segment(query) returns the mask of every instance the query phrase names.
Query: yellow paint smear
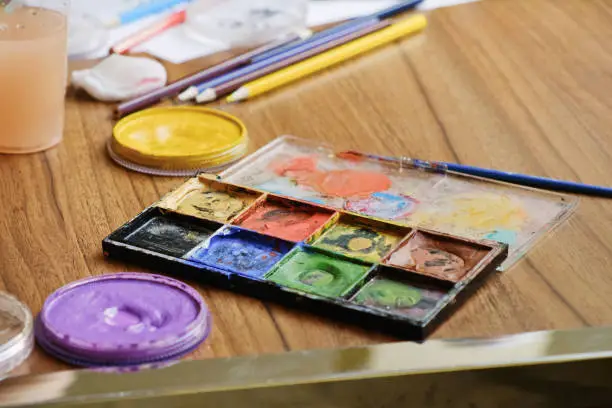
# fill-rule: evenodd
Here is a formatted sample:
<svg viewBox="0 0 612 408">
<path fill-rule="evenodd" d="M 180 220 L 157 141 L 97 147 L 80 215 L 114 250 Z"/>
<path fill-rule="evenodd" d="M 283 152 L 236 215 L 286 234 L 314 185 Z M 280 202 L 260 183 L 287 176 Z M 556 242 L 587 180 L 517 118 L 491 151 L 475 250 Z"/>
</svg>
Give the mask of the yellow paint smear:
<svg viewBox="0 0 612 408">
<path fill-rule="evenodd" d="M 523 226 L 527 218 L 527 214 L 520 202 L 507 196 L 488 193 L 481 193 L 477 194 L 467 193 L 438 200 L 430 205 L 421 207 L 424 209 L 413 214 L 410 218 L 410 222 L 432 226 L 444 226 L 451 225 L 455 228 L 462 229 L 495 230 L 497 229 L 518 230 Z"/>
</svg>

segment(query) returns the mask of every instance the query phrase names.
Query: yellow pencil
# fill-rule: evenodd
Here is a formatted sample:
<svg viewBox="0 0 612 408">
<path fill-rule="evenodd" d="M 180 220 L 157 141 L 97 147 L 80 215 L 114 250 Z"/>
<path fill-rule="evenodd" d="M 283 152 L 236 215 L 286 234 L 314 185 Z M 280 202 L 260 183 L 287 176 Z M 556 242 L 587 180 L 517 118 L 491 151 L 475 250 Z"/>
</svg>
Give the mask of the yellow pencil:
<svg viewBox="0 0 612 408">
<path fill-rule="evenodd" d="M 239 101 L 254 97 L 312 74 L 378 47 L 396 40 L 404 36 L 415 33 L 424 29 L 427 23 L 426 18 L 422 15 L 416 15 L 399 21 L 388 27 L 303 61 L 248 83 L 243 86 L 226 98 L 228 102 Z"/>
</svg>

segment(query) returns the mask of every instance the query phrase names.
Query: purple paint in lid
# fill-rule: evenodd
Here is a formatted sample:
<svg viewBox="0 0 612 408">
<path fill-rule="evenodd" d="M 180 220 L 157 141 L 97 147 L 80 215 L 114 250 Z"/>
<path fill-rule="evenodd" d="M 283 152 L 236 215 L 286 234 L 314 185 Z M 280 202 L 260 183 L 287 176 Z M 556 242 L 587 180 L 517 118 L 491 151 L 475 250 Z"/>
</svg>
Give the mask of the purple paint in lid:
<svg viewBox="0 0 612 408">
<path fill-rule="evenodd" d="M 180 281 L 159 275 L 140 273 L 117 273 L 79 280 L 61 288 L 48 297 L 36 322 L 36 338 L 40 346 L 50 353 L 63 360 L 74 364 L 88 366 L 115 366 L 134 365 L 171 360 L 179 357 L 196 348 L 210 333 L 210 317 L 207 307 L 198 292 Z"/>
</svg>

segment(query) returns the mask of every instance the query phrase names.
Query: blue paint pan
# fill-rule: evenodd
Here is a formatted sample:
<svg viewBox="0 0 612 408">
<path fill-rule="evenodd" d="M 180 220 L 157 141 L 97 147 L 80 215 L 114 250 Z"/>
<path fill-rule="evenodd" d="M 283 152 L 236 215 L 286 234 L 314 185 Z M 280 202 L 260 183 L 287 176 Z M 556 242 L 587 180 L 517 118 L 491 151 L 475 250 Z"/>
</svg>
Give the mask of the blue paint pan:
<svg viewBox="0 0 612 408">
<path fill-rule="evenodd" d="M 236 227 L 229 226 L 222 229 L 205 242 L 186 255 L 185 259 L 191 262 L 196 262 L 211 267 L 251 277 L 260 278 L 267 272 L 287 253 L 291 250 L 294 244 L 280 239 L 266 236 Z"/>
</svg>

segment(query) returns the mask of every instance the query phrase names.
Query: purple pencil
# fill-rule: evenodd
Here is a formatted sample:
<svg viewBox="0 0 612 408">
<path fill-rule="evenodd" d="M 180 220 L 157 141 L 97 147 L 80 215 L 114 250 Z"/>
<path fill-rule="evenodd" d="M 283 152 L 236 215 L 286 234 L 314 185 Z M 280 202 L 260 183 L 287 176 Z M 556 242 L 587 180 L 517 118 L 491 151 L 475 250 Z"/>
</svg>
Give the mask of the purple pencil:
<svg viewBox="0 0 612 408">
<path fill-rule="evenodd" d="M 370 26 L 367 26 L 354 32 L 351 32 L 342 37 L 340 37 L 297 55 L 293 56 L 255 71 L 247 73 L 237 78 L 230 80 L 215 87 L 208 88 L 202 91 L 196 98 L 197 103 L 204 103 L 213 101 L 222 96 L 234 91 L 246 83 L 311 57 L 376 31 L 388 26 L 392 23 L 388 20 L 384 20 Z"/>
<path fill-rule="evenodd" d="M 198 72 L 184 77 L 164 87 L 120 104 L 115 108 L 115 117 L 121 117 L 152 105 L 163 99 L 175 96 L 183 90 L 188 87 L 229 71 L 237 67 L 248 64 L 252 58 L 289 43 L 305 38 L 311 34 L 309 31 L 308 34 L 302 33 L 290 35 L 264 45 L 233 58 L 228 59 L 221 63 Z"/>
</svg>

